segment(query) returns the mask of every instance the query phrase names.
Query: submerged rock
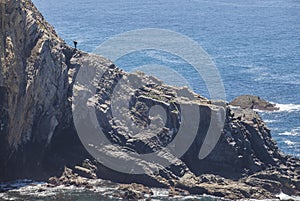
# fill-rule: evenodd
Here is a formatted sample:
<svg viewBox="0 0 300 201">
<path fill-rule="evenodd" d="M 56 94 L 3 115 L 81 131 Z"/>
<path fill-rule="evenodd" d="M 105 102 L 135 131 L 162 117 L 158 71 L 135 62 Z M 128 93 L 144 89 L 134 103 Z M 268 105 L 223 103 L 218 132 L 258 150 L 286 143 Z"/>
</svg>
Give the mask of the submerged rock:
<svg viewBox="0 0 300 201">
<path fill-rule="evenodd" d="M 165 85 L 156 78 L 139 73 L 131 74 L 122 71 L 110 61 L 100 56 L 89 54 L 69 47 L 55 32 L 52 26 L 46 22 L 30 0 L 9 0 L 1 3 L 0 58 L 0 181 L 24 178 L 47 180 L 53 185 L 65 184 L 69 185 L 88 186 L 89 179 L 100 178 L 122 183 L 137 183 L 145 186 L 169 188 L 173 191 L 194 194 L 207 194 L 234 199 L 243 198 L 273 198 L 281 192 L 291 195 L 299 195 L 300 160 L 282 154 L 272 138 L 271 133 L 257 113 L 250 109 L 243 108 L 265 109 L 276 108 L 253 97 L 242 108 L 231 107 L 219 101 L 211 101 L 185 88 L 178 88 Z M 85 135 L 89 137 L 94 127 L 89 124 L 90 114 L 84 110 L 80 111 L 80 107 L 88 104 L 86 98 L 91 90 L 85 86 L 93 87 L 96 93 L 88 101 L 96 115 L 96 121 L 110 144 L 94 141 L 87 143 L 103 157 L 96 160 L 87 150 L 73 122 L 81 124 Z M 211 140 L 216 143 L 215 148 L 206 137 L 211 124 L 218 119 L 224 120 L 224 125 L 220 129 L 216 123 L 212 128 L 213 134 L 219 134 Z M 190 141 L 190 144 L 179 157 L 172 149 L 161 149 L 170 145 L 179 146 Z M 134 166 L 131 174 L 106 167 L 107 157 L 121 170 Z M 156 161 L 138 159 L 132 156 L 158 152 Z M 123 186 L 127 196 L 134 198 L 143 197 L 139 192 L 133 192 L 131 186 Z M 80 101 L 78 116 L 72 113 L 72 101 L 76 103 L 75 99 Z M 90 80 L 88 75 L 101 75 L 100 79 Z M 80 71 L 85 73 L 82 80 L 78 80 Z M 202 118 L 191 118 L 190 114 L 194 114 Z M 181 132 L 182 125 L 189 128 Z M 187 107 L 193 113 L 185 113 Z M 259 102 L 256 107 L 252 100 Z M 137 174 L 140 170 L 144 174 Z"/>
</svg>

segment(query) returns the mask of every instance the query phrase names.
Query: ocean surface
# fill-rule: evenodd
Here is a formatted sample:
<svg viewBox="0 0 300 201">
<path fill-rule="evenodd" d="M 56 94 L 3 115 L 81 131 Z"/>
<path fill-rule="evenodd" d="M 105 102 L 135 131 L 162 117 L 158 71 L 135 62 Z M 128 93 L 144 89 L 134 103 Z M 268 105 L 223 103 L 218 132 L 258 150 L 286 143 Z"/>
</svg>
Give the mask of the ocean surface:
<svg viewBox="0 0 300 201">
<path fill-rule="evenodd" d="M 274 112 L 259 112 L 270 129 L 274 138 L 284 153 L 300 157 L 300 11 L 300 0 L 218 0 L 214 1 L 204 0 L 104 0 L 32 0 L 48 21 L 54 26 L 57 32 L 68 44 L 73 45 L 73 40 L 78 41 L 78 48 L 88 52 L 94 52 L 99 45 L 116 34 L 137 29 L 151 28 L 168 29 L 184 35 L 197 42 L 212 58 L 221 76 L 225 89 L 227 102 L 242 94 L 252 94 L 277 104 L 281 110 Z M 165 71 L 144 69 L 147 73 L 155 75 L 163 79 L 166 83 L 180 86 L 188 85 L 196 92 L 209 98 L 209 94 L 203 81 L 186 62 L 168 53 L 155 50 L 151 50 L 132 53 L 116 61 L 117 65 L 126 71 L 143 70 L 142 66 L 149 64 L 155 64 L 167 66 L 183 78 L 176 80 L 171 74 Z"/>
</svg>

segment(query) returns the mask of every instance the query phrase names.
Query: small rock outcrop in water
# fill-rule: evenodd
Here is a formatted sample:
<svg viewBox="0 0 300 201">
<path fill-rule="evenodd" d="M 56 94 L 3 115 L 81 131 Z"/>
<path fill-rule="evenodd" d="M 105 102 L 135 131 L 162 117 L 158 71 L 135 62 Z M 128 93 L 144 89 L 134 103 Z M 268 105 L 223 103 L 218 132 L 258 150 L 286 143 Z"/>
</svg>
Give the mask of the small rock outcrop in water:
<svg viewBox="0 0 300 201">
<path fill-rule="evenodd" d="M 243 109 L 256 109 L 264 111 L 274 111 L 279 110 L 279 107 L 276 107 L 276 104 L 273 104 L 265 100 L 260 98 L 259 96 L 247 95 L 244 95 L 240 96 L 231 101 L 229 104 L 233 106 L 238 106 L 242 108 Z"/>
<path fill-rule="evenodd" d="M 180 192 L 188 192 L 192 194 L 208 194 L 232 199 L 245 198 L 273 198 L 281 192 L 291 195 L 300 195 L 300 160 L 282 154 L 273 140 L 270 131 L 257 113 L 250 109 L 242 109 L 229 106 L 221 106 L 184 88 L 178 88 L 165 85 L 157 79 L 141 74 L 129 74 L 116 67 L 108 60 L 100 56 L 85 53 L 70 47 L 56 34 L 52 26 L 46 22 L 30 0 L 9 0 L 1 3 L 0 44 L 1 67 L 0 72 L 0 181 L 25 178 L 48 180 L 54 185 L 65 184 L 86 185 L 86 179 L 101 178 L 121 183 L 138 183 L 146 186 L 170 188 Z M 129 161 L 129 152 L 144 153 L 152 152 L 172 141 L 181 125 L 181 109 L 178 105 L 189 105 L 199 109 L 200 114 L 199 128 L 192 144 L 182 157 L 178 158 L 170 153 L 161 155 L 161 159 L 172 164 L 168 168 L 154 162 L 137 161 L 139 168 L 146 170 L 150 167 L 159 169 L 156 173 L 147 172 L 142 175 L 130 175 L 111 170 L 95 160 L 86 150 L 79 139 L 73 122 L 72 105 L 72 94 L 79 96 L 86 91 L 74 81 L 80 68 L 85 70 L 91 67 L 100 71 L 104 74 L 93 86 L 98 90 L 95 98 L 97 119 L 108 139 L 126 150 L 120 153 L 109 146 L 101 147 L 100 153 L 109 155 L 117 160 Z M 130 133 L 130 127 L 124 122 L 117 122 L 112 117 L 112 92 L 121 78 L 126 81 L 133 79 L 142 86 L 137 89 L 125 84 L 119 86 L 120 91 L 131 93 L 128 113 L 121 111 L 123 115 L 142 127 L 146 127 L 152 119 L 148 118 L 151 106 L 158 105 L 166 110 L 166 124 L 160 133 L 152 129 L 152 133 L 146 130 L 136 138 Z M 206 131 L 210 124 L 211 116 L 221 110 L 226 112 L 225 124 L 217 145 L 209 155 L 202 159 L 198 158 L 200 147 L 204 145 Z M 123 186 L 128 196 L 139 198 L 141 193 L 133 192 L 131 187 Z M 156 137 L 148 137 L 156 133 L 160 134 Z M 119 101 L 124 101 L 121 96 Z"/>
</svg>

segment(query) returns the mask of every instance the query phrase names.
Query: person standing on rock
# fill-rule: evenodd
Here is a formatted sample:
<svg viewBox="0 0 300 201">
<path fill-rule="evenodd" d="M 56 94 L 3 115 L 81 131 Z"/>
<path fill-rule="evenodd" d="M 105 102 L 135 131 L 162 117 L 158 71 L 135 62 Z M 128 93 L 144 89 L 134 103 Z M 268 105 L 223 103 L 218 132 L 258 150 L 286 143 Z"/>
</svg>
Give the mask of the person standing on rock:
<svg viewBox="0 0 300 201">
<path fill-rule="evenodd" d="M 75 49 L 77 49 L 77 44 L 78 42 L 77 41 L 73 41 Z"/>
</svg>

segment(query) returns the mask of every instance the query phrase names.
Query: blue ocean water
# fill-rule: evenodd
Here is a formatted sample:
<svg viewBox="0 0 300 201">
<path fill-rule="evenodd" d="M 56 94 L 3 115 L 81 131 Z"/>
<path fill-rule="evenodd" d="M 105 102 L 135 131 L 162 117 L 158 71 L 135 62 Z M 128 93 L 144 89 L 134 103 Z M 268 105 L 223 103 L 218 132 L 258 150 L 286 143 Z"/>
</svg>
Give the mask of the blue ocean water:
<svg viewBox="0 0 300 201">
<path fill-rule="evenodd" d="M 117 34 L 136 29 L 151 28 L 157 28 L 168 29 L 183 34 L 199 43 L 211 57 L 219 71 L 225 87 L 227 100 L 229 101 L 242 94 L 253 94 L 280 105 L 280 111 L 274 112 L 259 112 L 272 131 L 272 134 L 279 146 L 285 153 L 300 157 L 300 11 L 300 0 L 221 0 L 212 1 L 204 0 L 125 0 L 88 0 L 84 1 L 74 0 L 33 0 L 46 19 L 54 26 L 59 35 L 71 45 L 73 40 L 78 40 L 78 48 L 88 52 L 93 52 L 98 45 Z M 144 52 L 139 52 L 117 61 L 117 65 L 127 71 L 131 71 L 136 68 L 149 62 L 153 62 L 157 64 L 170 66 L 185 79 L 188 83 L 177 83 L 166 73 L 164 80 L 168 83 L 180 85 L 187 84 L 196 92 L 209 97 L 205 84 L 184 62 L 164 53 L 153 50 Z"/>
</svg>

